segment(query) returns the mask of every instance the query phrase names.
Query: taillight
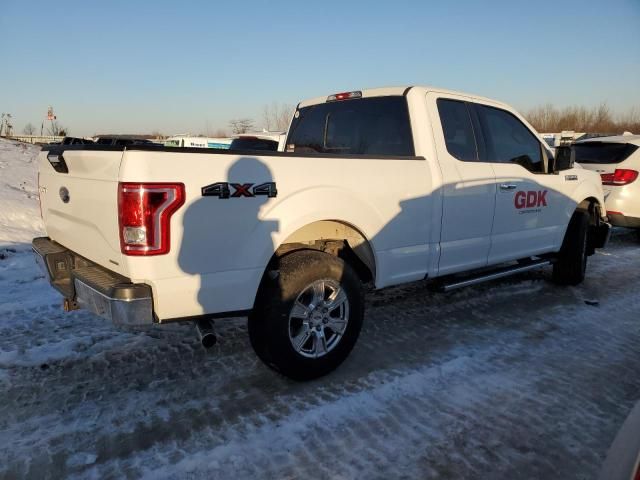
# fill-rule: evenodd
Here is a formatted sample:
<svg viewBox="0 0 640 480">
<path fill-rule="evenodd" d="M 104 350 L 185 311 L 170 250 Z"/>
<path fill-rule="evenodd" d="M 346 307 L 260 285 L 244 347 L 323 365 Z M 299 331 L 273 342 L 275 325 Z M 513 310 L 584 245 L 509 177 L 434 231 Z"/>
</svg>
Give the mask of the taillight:
<svg viewBox="0 0 640 480">
<path fill-rule="evenodd" d="M 602 174 L 601 173 L 601 177 L 603 185 L 609 185 L 620 186 L 629 184 L 636 180 L 638 176 L 638 171 L 627 169 L 616 169 L 614 173 Z"/>
<path fill-rule="evenodd" d="M 173 184 L 159 183 L 119 183 L 118 200 L 120 242 L 122 253 L 128 255 L 157 255 L 169 253 L 170 247 L 170 219 L 172 215 L 185 201 L 185 192 L 184 185 L 180 183 Z"/>
</svg>

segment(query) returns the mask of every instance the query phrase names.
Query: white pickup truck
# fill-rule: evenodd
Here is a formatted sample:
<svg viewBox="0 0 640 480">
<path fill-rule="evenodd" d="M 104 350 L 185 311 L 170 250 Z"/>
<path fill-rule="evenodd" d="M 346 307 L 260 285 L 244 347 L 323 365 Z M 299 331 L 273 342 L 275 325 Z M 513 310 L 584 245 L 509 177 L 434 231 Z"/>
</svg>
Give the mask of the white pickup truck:
<svg viewBox="0 0 640 480">
<path fill-rule="evenodd" d="M 577 284 L 584 279 L 587 256 L 606 244 L 609 232 L 599 174 L 574 166 L 569 156 L 555 159 L 532 127 L 509 106 L 489 99 L 427 87 L 404 87 L 345 92 L 300 102 L 292 119 L 284 152 L 245 152 L 139 145 L 126 146 L 46 146 L 39 157 L 39 188 L 42 213 L 48 236 L 33 240 L 33 250 L 54 286 L 64 295 L 65 309 L 86 308 L 119 324 L 147 324 L 189 320 L 195 322 L 204 344 L 214 343 L 211 318 L 248 315 L 250 340 L 261 360 L 293 379 L 309 379 L 328 373 L 345 359 L 357 340 L 364 317 L 364 284 L 380 288 L 428 278 L 445 290 L 553 264 L 553 278 L 560 283 Z"/>
</svg>

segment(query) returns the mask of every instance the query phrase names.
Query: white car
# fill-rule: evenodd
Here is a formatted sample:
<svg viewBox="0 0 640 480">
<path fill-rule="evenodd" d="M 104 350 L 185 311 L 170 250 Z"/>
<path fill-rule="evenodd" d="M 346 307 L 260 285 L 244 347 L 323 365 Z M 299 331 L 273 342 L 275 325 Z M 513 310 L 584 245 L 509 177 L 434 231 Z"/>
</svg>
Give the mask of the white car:
<svg viewBox="0 0 640 480">
<path fill-rule="evenodd" d="M 436 279 L 440 288 L 447 290 L 553 264 L 553 279 L 562 284 L 578 284 L 584 279 L 588 256 L 606 243 L 609 231 L 599 175 L 572 165 L 570 156 L 555 159 L 532 127 L 508 105 L 481 97 L 434 88 L 406 86 L 337 93 L 300 102 L 293 117 L 283 152 L 172 148 L 135 145 L 120 148 L 91 145 L 45 147 L 38 160 L 41 209 L 48 237 L 33 239 L 34 252 L 54 286 L 62 293 L 67 309 L 83 307 L 119 324 L 146 324 L 194 320 L 204 343 L 212 342 L 210 318 L 248 315 L 249 338 L 258 356 L 271 367 L 294 379 L 309 379 L 328 373 L 345 359 L 356 342 L 364 319 L 364 284 L 380 288 L 423 279 Z"/>
<path fill-rule="evenodd" d="M 621 136 L 598 137 L 576 142 L 572 148 L 575 153 L 575 161 L 584 168 L 599 173 L 602 179 L 606 210 L 610 221 L 613 226 L 636 228 L 640 240 L 640 182 L 638 178 L 640 170 L 640 135 L 619 135 Z"/>
</svg>

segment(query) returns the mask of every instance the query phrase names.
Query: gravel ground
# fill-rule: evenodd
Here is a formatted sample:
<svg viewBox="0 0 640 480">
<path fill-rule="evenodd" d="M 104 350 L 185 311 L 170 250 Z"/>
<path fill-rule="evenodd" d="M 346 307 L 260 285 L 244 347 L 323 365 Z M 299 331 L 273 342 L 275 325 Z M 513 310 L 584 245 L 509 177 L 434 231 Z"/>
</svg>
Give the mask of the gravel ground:
<svg viewBox="0 0 640 480">
<path fill-rule="evenodd" d="M 430 293 L 423 282 L 369 294 L 364 330 L 349 360 L 336 372 L 312 383 L 294 383 L 273 373 L 258 361 L 249 346 L 244 319 L 218 320 L 219 344 L 207 353 L 199 347 L 192 326 L 175 324 L 141 331 L 119 330 L 86 312 L 62 313 L 59 298 L 40 276 L 27 251 L 4 249 L 0 260 L 0 478 L 275 478 L 379 479 L 399 478 L 594 479 L 620 424 L 640 396 L 640 295 L 640 248 L 633 235 L 619 231 L 608 248 L 590 259 L 587 282 L 578 287 L 557 287 L 550 282 L 549 268 L 445 294 Z"/>
</svg>

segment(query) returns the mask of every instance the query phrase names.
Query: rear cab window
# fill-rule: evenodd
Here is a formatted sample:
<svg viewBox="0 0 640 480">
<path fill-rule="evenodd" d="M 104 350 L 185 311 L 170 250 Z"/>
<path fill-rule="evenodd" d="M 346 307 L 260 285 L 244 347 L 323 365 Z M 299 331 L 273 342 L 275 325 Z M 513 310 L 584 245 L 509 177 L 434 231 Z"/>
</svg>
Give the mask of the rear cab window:
<svg viewBox="0 0 640 480">
<path fill-rule="evenodd" d="M 286 152 L 319 154 L 385 156 L 414 156 L 415 152 L 407 102 L 405 96 L 386 96 L 333 101 L 300 108 L 294 115 L 286 145 Z"/>
<path fill-rule="evenodd" d="M 635 145 L 626 143 L 602 142 L 595 141 L 591 142 L 577 143 L 571 147 L 575 153 L 575 160 L 577 163 L 590 164 L 617 164 L 622 162 L 635 152 L 639 147 Z"/>
</svg>

